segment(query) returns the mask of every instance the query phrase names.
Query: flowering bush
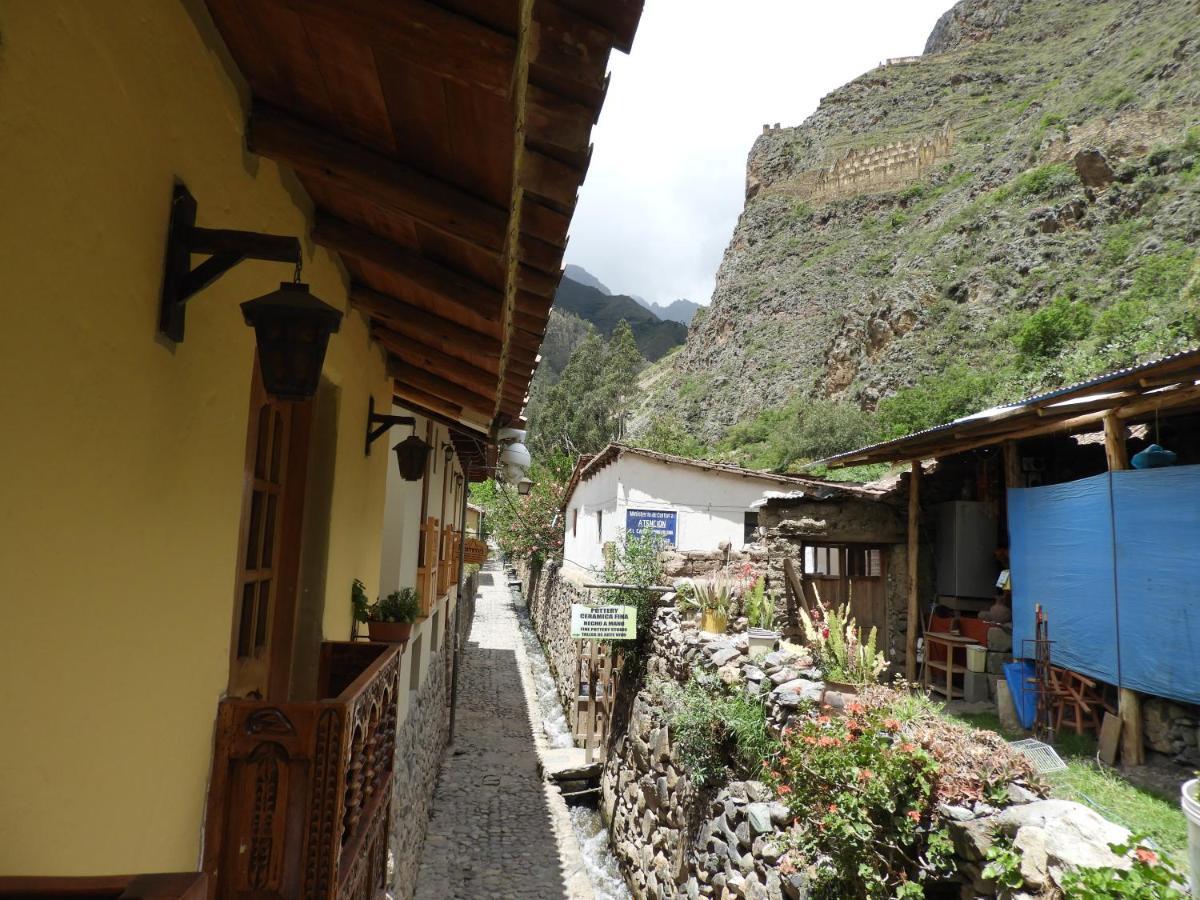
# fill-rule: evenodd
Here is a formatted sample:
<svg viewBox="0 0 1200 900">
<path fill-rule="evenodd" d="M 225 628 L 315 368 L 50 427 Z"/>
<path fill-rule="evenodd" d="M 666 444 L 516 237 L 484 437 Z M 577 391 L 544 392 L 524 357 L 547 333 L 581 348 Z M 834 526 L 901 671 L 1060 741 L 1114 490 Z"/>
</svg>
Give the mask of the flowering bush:
<svg viewBox="0 0 1200 900">
<path fill-rule="evenodd" d="M 944 861 L 929 852 L 941 842 L 930 843 L 930 829 L 937 764 L 927 750 L 905 738 L 901 721 L 890 716 L 886 710 L 849 703 L 844 716 L 818 715 L 784 731 L 782 747 L 767 777 L 795 816 L 791 842 L 798 858 L 813 863 L 814 896 L 831 898 L 921 896 L 917 880 L 923 870 L 937 867 Z"/>
<path fill-rule="evenodd" d="M 849 613 L 849 603 L 829 608 L 818 602 L 810 614 L 802 608 L 799 612 L 806 638 L 816 661 L 827 680 L 859 684 L 876 682 L 888 663 L 884 654 L 876 650 L 877 629 L 872 627 L 865 641 L 854 619 Z"/>
<path fill-rule="evenodd" d="M 503 552 L 516 559 L 526 559 L 538 563 L 550 558 L 561 556 L 565 531 L 561 513 L 569 469 L 569 461 L 564 458 L 535 463 L 529 474 L 533 482 L 529 495 L 521 495 L 510 485 L 489 481 L 471 485 L 471 500 L 483 508 L 490 532 Z"/>
</svg>

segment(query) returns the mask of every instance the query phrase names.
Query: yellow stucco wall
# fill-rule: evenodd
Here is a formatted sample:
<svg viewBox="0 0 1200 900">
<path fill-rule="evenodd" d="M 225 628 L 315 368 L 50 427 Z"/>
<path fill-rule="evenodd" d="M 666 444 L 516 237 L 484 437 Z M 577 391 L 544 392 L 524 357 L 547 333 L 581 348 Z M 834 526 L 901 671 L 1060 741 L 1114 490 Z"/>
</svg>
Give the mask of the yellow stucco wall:
<svg viewBox="0 0 1200 900">
<path fill-rule="evenodd" d="M 93 874 L 197 869 L 215 710 L 227 678 L 253 336 L 236 305 L 290 276 L 284 265 L 246 262 L 191 301 L 185 342 L 172 351 L 154 339 L 168 209 L 174 179 L 182 179 L 199 200 L 199 225 L 307 235 L 306 200 L 289 174 L 244 151 L 245 91 L 201 5 L 191 0 L 41 0 L 0 4 L 0 293 L 5 325 L 0 330 L 0 725 L 0 874 Z M 329 349 L 325 374 L 342 389 L 324 623 L 326 637 L 344 639 L 350 629 L 349 584 L 359 576 L 375 591 L 387 453 L 364 458 L 361 447 L 369 391 L 382 409 L 391 401 L 382 357 L 358 314 L 349 312 Z M 305 240 L 305 278 L 324 301 L 346 308 L 344 278 L 331 256 Z"/>
</svg>

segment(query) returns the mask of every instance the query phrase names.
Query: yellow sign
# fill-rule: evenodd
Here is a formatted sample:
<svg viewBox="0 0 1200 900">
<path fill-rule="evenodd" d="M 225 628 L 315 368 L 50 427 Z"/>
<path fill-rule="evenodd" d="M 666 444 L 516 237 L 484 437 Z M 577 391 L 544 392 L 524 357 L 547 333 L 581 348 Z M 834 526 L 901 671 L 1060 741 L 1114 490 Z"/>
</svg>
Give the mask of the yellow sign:
<svg viewBox="0 0 1200 900">
<path fill-rule="evenodd" d="M 636 608 L 632 606 L 588 606 L 581 604 L 573 604 L 571 608 L 571 637 L 575 639 L 590 640 L 608 640 L 633 639 L 636 635 Z"/>
</svg>

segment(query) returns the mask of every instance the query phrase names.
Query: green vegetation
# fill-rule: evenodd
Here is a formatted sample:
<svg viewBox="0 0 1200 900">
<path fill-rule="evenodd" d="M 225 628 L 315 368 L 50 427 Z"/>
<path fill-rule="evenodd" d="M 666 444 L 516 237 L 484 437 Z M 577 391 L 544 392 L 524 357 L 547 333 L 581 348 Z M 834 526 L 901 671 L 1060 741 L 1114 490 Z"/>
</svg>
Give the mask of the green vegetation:
<svg viewBox="0 0 1200 900">
<path fill-rule="evenodd" d="M 695 459 L 703 458 L 709 450 L 682 422 L 676 415 L 663 412 L 652 418 L 646 431 L 640 438 L 633 441 L 635 445 L 659 452 Z"/>
<path fill-rule="evenodd" d="M 1059 353 L 1065 345 L 1081 340 L 1090 332 L 1093 319 L 1092 310 L 1087 304 L 1069 299 L 1066 295 L 1059 295 L 1050 304 L 1031 314 L 1024 320 L 1013 341 L 1019 352 L 1028 357 L 1050 357 Z"/>
<path fill-rule="evenodd" d="M 658 595 L 647 590 L 640 589 L 660 584 L 663 572 L 661 538 L 652 532 L 639 533 L 625 531 L 620 541 L 605 546 L 605 581 L 614 584 L 633 585 L 638 587 L 606 592 L 604 603 L 634 606 L 637 611 L 637 637 L 631 640 L 613 641 L 614 647 L 625 652 L 628 665 L 641 666 L 644 655 L 643 650 L 649 644 Z"/>
<path fill-rule="evenodd" d="M 1067 765 L 1067 770 L 1045 776 L 1053 796 L 1078 802 L 1089 806 L 1105 817 L 1124 826 L 1136 834 L 1147 834 L 1166 854 L 1181 854 L 1186 849 L 1186 822 L 1176 799 L 1170 802 L 1129 783 L 1113 770 L 1103 767 L 1095 761 L 1096 743 L 1091 737 L 1065 734 L 1060 737 L 1056 750 Z M 974 728 L 997 732 L 1008 739 L 1016 739 L 1024 735 L 1004 735 L 998 717 L 993 713 L 947 715 L 950 719 Z"/>
<path fill-rule="evenodd" d="M 1124 844 L 1110 844 L 1109 848 L 1119 857 L 1130 857 L 1129 869 L 1109 867 L 1067 871 L 1063 881 L 1064 896 L 1070 900 L 1108 900 L 1112 898 L 1129 898 L 1133 900 L 1187 900 L 1188 895 L 1174 885 L 1185 883 L 1184 875 L 1167 859 L 1162 858 L 1137 835 Z"/>
<path fill-rule="evenodd" d="M 734 426 L 727 432 L 718 449 L 736 454 L 748 467 L 781 471 L 811 460 L 820 459 L 870 443 L 875 439 L 877 432 L 871 414 L 849 403 L 830 400 L 809 400 L 798 396 L 782 406 L 763 410 L 754 420 Z"/>
<path fill-rule="evenodd" d="M 949 366 L 939 374 L 926 376 L 911 387 L 901 389 L 879 404 L 878 415 L 881 436 L 886 439 L 898 437 L 958 418 L 986 407 L 997 387 L 995 374 L 984 366 L 975 367 L 960 363 Z"/>
<path fill-rule="evenodd" d="M 1017 176 L 1009 185 L 1000 189 L 995 199 L 1001 201 L 1011 196 L 1026 199 L 1049 199 L 1063 195 L 1082 186 L 1073 168 L 1066 163 L 1055 163 L 1028 170 Z"/>
<path fill-rule="evenodd" d="M 658 682 L 657 687 L 671 712 L 670 727 L 673 742 L 683 769 L 696 784 L 707 787 L 722 783 L 729 778 L 757 778 L 762 775 L 764 763 L 776 756 L 777 744 L 770 734 L 762 698 L 750 698 L 742 691 L 733 691 L 713 676 L 696 672 L 684 687 L 672 682 Z"/>
<path fill-rule="evenodd" d="M 621 321 L 607 342 L 590 333 L 575 349 L 557 381 L 540 393 L 536 405 L 531 401 L 529 432 L 531 445 L 536 455 L 595 453 L 624 433 L 624 422 L 632 404 L 637 375 L 644 364 L 628 324 Z"/>
<path fill-rule="evenodd" d="M 471 501 L 483 509 L 492 534 L 503 551 L 514 558 L 529 560 L 535 564 L 561 556 L 563 541 L 563 528 L 560 516 L 566 485 L 572 470 L 573 460 L 563 453 L 537 457 L 528 472 L 533 485 L 528 495 L 520 495 L 513 486 L 490 480 L 472 484 L 470 490 Z"/>
</svg>

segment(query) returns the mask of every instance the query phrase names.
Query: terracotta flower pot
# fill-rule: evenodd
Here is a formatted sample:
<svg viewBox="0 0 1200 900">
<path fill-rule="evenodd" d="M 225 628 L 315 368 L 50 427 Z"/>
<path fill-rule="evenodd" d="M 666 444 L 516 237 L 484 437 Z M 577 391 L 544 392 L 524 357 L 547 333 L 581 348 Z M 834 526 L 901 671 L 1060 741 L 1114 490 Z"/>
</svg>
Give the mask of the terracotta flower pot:
<svg viewBox="0 0 1200 900">
<path fill-rule="evenodd" d="M 724 633 L 728 625 L 728 615 L 721 611 L 709 609 L 701 610 L 700 627 L 702 631 L 719 634 Z"/>
<path fill-rule="evenodd" d="M 372 642 L 405 642 L 409 640 L 413 626 L 413 623 L 393 623 L 378 621 L 367 621 L 369 637 Z"/>
</svg>

